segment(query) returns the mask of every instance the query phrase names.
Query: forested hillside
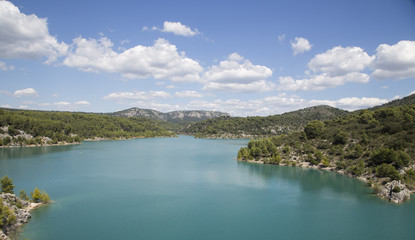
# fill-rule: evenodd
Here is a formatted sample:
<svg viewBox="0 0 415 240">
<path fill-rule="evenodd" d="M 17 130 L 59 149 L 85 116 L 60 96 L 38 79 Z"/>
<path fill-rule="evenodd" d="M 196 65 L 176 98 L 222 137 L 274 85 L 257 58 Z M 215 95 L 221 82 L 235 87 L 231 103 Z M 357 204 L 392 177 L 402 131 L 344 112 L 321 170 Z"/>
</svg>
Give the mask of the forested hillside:
<svg viewBox="0 0 415 240">
<path fill-rule="evenodd" d="M 255 138 L 288 133 L 301 129 L 304 125 L 313 120 L 326 120 L 336 118 L 336 117 L 348 114 L 349 112 L 328 106 L 316 106 L 282 114 L 265 117 L 221 117 L 207 120 L 192 124 L 184 129 L 183 131 L 196 137 L 205 138 Z"/>
<path fill-rule="evenodd" d="M 415 104 L 406 105 L 406 98 L 399 107 L 399 101 L 394 103 L 398 106 L 390 107 L 381 107 L 376 110 L 361 110 L 345 116 L 328 121 L 312 121 L 305 126 L 303 131 L 298 131 L 290 134 L 250 141 L 247 147 L 241 148 L 238 153 L 238 160 L 249 160 L 272 164 L 276 164 L 308 166 L 314 166 L 340 172 L 367 181 L 376 191 L 379 195 L 392 201 L 399 202 L 409 198 L 408 187 L 410 191 L 415 191 Z"/>
<path fill-rule="evenodd" d="M 62 112 L 34 111 L 25 111 L 15 110 L 11 111 L 4 109 L 0 109 L 0 144 L 4 146 L 15 145 L 23 146 L 28 145 L 53 144 L 79 142 L 84 139 L 92 139 L 96 138 L 111 139 L 142 137 L 172 136 L 172 133 L 168 132 L 162 127 L 155 124 L 150 120 L 143 118 L 124 118 L 114 117 L 97 114 Z"/>
</svg>

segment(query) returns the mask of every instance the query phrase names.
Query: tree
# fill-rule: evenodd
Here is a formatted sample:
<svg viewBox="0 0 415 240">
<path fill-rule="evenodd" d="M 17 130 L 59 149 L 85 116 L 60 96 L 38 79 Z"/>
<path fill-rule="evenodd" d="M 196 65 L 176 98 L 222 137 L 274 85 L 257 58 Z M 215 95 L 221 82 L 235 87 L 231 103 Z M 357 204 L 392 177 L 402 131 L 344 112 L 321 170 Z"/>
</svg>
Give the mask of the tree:
<svg viewBox="0 0 415 240">
<path fill-rule="evenodd" d="M 312 139 L 315 138 L 323 133 L 325 129 L 325 123 L 321 121 L 315 120 L 309 123 L 304 127 L 304 131 L 308 139 Z"/>
<path fill-rule="evenodd" d="M 13 191 L 15 186 L 14 186 L 12 182 L 13 180 L 14 179 L 9 179 L 7 175 L 1 179 L 1 188 L 2 192 L 6 193 L 10 193 L 12 194 L 15 192 Z"/>
<path fill-rule="evenodd" d="M 346 133 L 342 131 L 339 131 L 334 137 L 334 139 L 333 144 L 336 145 L 342 145 L 346 143 L 348 137 Z"/>
<path fill-rule="evenodd" d="M 22 190 L 18 193 L 20 194 L 20 199 L 27 201 L 29 200 L 29 198 L 24 190 Z"/>
<path fill-rule="evenodd" d="M 384 163 L 383 164 L 377 167 L 376 168 L 376 176 L 381 177 L 388 177 L 392 180 L 400 180 L 401 178 L 401 177 L 395 167 L 391 165 Z"/>
<path fill-rule="evenodd" d="M 41 201 L 41 192 L 38 188 L 37 186 L 31 194 L 32 198 L 32 200 L 33 202 L 38 203 Z"/>
<path fill-rule="evenodd" d="M 39 190 L 37 186 L 31 194 L 32 196 L 32 201 L 36 203 L 48 203 L 50 202 L 50 198 L 48 194 L 46 192 L 42 191 Z"/>
</svg>

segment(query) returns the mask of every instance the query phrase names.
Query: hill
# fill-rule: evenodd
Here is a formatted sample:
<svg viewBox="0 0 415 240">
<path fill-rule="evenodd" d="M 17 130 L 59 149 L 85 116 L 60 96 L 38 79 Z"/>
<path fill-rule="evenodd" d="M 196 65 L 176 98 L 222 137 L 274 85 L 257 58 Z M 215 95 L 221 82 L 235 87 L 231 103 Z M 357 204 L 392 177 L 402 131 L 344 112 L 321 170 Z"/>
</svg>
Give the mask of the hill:
<svg viewBox="0 0 415 240">
<path fill-rule="evenodd" d="M 301 129 L 304 125 L 313 120 L 327 120 L 348 114 L 350 112 L 328 106 L 322 106 L 316 106 L 282 114 L 265 117 L 232 117 L 226 116 L 194 123 L 184 129 L 183 132 L 202 138 L 255 138 L 274 135 L 284 134 Z"/>
<path fill-rule="evenodd" d="M 0 146 L 23 146 L 32 145 L 55 144 L 72 143 L 87 139 L 118 139 L 147 137 L 172 136 L 173 134 L 162 127 L 145 118 L 124 118 L 108 116 L 100 114 L 65 112 L 14 110 L 0 109 Z"/>
<path fill-rule="evenodd" d="M 166 113 L 161 112 L 154 110 L 148 109 L 132 108 L 108 114 L 109 115 L 113 116 L 130 118 L 131 117 L 142 117 L 154 120 L 159 120 L 168 122 L 172 123 L 187 122 L 193 122 L 225 116 L 229 116 L 229 114 L 216 111 L 188 110 L 190 111 L 174 111 Z"/>
<path fill-rule="evenodd" d="M 290 134 L 250 141 L 247 147 L 241 148 L 238 153 L 238 160 L 266 163 L 319 168 L 337 172 L 361 179 L 369 184 L 380 197 L 399 203 L 410 198 L 410 193 L 415 191 L 415 104 L 408 104 L 413 97 L 413 96 L 374 109 L 362 110 L 328 121 L 312 121 L 305 126 L 303 131 L 294 132 Z"/>
<path fill-rule="evenodd" d="M 399 99 L 394 100 L 379 106 L 376 106 L 372 108 L 369 109 L 374 110 L 381 108 L 397 106 L 408 105 L 415 104 L 415 94 L 413 94 L 406 97 Z"/>
</svg>

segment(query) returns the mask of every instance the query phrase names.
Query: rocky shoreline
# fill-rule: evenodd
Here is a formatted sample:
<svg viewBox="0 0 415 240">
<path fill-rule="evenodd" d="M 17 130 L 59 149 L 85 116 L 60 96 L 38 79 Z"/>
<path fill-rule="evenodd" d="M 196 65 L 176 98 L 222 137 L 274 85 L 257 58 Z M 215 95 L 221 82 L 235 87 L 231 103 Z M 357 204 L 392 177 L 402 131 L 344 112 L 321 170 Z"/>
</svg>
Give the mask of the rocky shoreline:
<svg viewBox="0 0 415 240">
<path fill-rule="evenodd" d="M 334 172 L 350 177 L 355 178 L 366 183 L 373 189 L 377 196 L 390 202 L 397 204 L 410 200 L 411 194 L 415 193 L 415 191 L 407 188 L 405 184 L 400 181 L 394 180 L 380 186 L 374 183 L 371 178 L 366 178 L 361 176 L 357 177 L 347 173 L 343 170 L 338 170 L 333 167 L 325 167 L 321 164 L 317 165 L 313 165 L 305 161 L 301 161 L 296 160 L 292 161 L 284 161 L 277 165 L 284 166 L 288 166 L 317 169 L 321 170 Z M 269 164 L 276 165 L 278 164 L 267 163 L 262 159 L 258 160 L 237 160 L 251 163 L 262 164 Z"/>
<path fill-rule="evenodd" d="M 3 207 L 6 207 L 12 211 L 16 218 L 10 224 L 6 224 L 6 226 L 3 226 L 3 229 L 0 229 L 0 240 L 10 240 L 9 235 L 17 231 L 20 226 L 28 222 L 31 217 L 29 212 L 34 209 L 44 204 L 42 203 L 35 203 L 28 201 L 23 200 L 19 198 L 14 194 L 8 193 L 0 193 L 0 200 L 2 201 Z"/>
</svg>

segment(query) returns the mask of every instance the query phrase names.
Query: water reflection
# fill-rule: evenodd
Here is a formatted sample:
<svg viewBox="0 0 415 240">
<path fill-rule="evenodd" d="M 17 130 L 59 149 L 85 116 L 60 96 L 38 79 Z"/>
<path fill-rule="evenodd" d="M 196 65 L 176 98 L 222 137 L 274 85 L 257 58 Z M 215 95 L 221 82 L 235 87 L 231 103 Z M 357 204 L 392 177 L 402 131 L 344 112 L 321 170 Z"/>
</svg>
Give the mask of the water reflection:
<svg viewBox="0 0 415 240">
<path fill-rule="evenodd" d="M 329 191 L 344 194 L 353 194 L 355 195 L 360 193 L 367 194 L 373 192 L 363 182 L 334 172 L 328 172 L 320 170 L 295 167 L 268 165 L 243 162 L 238 162 L 238 170 L 247 171 L 250 176 L 262 182 L 269 182 L 273 181 L 282 183 L 287 181 L 291 184 L 299 185 L 302 191 L 309 192 L 314 192 Z"/>
<path fill-rule="evenodd" d="M 1 148 L 0 151 L 0 160 L 11 159 L 25 158 L 32 157 L 37 155 L 41 155 L 59 152 L 68 151 L 77 145 L 65 145 L 63 146 L 49 146 L 31 147 L 27 147 L 5 148 Z"/>
</svg>

